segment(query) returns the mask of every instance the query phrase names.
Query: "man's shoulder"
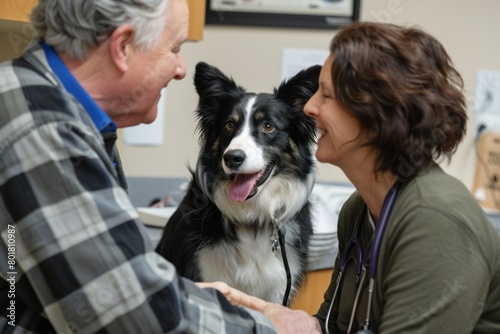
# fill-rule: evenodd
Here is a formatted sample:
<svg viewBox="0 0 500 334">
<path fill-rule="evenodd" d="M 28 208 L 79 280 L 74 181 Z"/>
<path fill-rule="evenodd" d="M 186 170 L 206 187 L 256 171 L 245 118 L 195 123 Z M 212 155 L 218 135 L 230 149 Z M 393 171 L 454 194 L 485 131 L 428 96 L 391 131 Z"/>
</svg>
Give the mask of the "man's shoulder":
<svg viewBox="0 0 500 334">
<path fill-rule="evenodd" d="M 2 74 L 2 78 L 8 79 L 0 81 L 0 93 L 6 90 L 32 84 L 49 85 L 54 85 L 58 83 L 57 78 L 52 74 L 47 62 L 44 52 L 39 43 L 33 40 L 24 51 L 22 55 L 18 58 L 5 61 L 0 63 L 0 71 Z"/>
<path fill-rule="evenodd" d="M 26 122 L 30 122 L 36 127 L 48 122 L 63 120 L 74 120 L 83 121 L 85 113 L 80 104 L 66 91 L 48 65 L 44 56 L 43 50 L 35 45 L 28 48 L 20 58 L 0 63 L 0 107 L 4 111 L 0 117 L 0 129 L 4 129 L 16 124 L 26 127 Z"/>
<path fill-rule="evenodd" d="M 50 123 L 65 123 L 70 124 L 81 129 L 86 127 L 89 131 L 99 133 L 92 126 L 91 121 L 81 105 L 63 87 L 45 62 L 43 50 L 35 49 L 27 50 L 20 58 L 0 63 L 0 111 L 0 151 L 25 135 Z"/>
<path fill-rule="evenodd" d="M 25 113 L 29 113 L 39 110 L 51 110 L 55 103 L 60 105 L 63 99 L 63 91 L 54 79 L 49 75 L 50 71 L 41 58 L 39 53 L 43 51 L 30 48 L 19 58 L 0 63 L 0 96 L 0 105 L 5 112 L 3 117 L 7 116 L 11 119 L 0 118 L 1 125 L 5 125 L 9 120 L 20 116 Z"/>
</svg>

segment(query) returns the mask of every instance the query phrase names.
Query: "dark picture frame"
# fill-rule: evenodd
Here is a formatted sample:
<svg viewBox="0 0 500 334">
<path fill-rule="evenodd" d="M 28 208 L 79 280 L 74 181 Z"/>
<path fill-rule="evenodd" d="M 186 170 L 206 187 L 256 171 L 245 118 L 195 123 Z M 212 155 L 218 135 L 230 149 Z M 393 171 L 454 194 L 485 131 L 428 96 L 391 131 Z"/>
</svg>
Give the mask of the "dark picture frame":
<svg viewBox="0 0 500 334">
<path fill-rule="evenodd" d="M 321 29 L 336 29 L 355 21 L 359 20 L 361 0 L 314 0 L 292 1 L 282 0 L 283 3 L 280 8 L 275 5 L 266 6 L 266 0 L 207 0 L 206 7 L 206 24 L 221 25 L 253 26 L 270 27 L 304 28 Z M 270 3 L 276 3 L 276 1 L 267 1 Z M 296 3 L 302 3 L 303 8 Z"/>
</svg>

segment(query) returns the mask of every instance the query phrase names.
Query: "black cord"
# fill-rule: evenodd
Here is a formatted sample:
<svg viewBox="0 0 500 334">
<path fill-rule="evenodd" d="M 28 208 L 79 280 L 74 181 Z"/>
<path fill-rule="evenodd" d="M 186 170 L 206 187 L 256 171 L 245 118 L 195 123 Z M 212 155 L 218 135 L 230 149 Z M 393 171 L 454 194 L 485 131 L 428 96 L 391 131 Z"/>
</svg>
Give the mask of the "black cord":
<svg viewBox="0 0 500 334">
<path fill-rule="evenodd" d="M 291 288 L 291 274 L 288 261 L 287 259 L 285 247 L 285 238 L 286 230 L 284 227 L 280 227 L 278 232 L 279 238 L 280 248 L 281 246 L 281 252 L 285 268 L 287 279 L 287 284 L 282 304 L 284 306 L 288 306 L 288 301 Z"/>
</svg>

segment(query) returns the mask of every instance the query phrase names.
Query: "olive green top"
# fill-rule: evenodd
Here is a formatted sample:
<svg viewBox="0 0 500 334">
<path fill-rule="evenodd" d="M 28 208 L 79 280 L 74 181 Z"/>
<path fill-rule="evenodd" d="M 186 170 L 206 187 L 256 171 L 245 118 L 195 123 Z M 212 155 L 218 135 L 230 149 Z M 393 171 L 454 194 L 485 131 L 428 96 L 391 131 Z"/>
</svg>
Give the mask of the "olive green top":
<svg viewBox="0 0 500 334">
<path fill-rule="evenodd" d="M 500 236 L 464 185 L 458 180 L 444 173 L 441 168 L 435 165 L 403 185 L 398 195 L 383 238 L 376 275 L 370 329 L 378 333 L 500 333 Z M 338 274 L 339 260 L 344 248 L 351 236 L 357 217 L 365 204 L 356 191 L 344 205 L 339 216 L 338 228 L 339 248 L 331 283 L 325 294 L 324 301 L 316 315 L 323 328 Z M 355 267 L 350 260 L 345 271 L 340 290 L 332 309 L 329 324 L 329 333 L 343 333 L 347 331 L 355 294 Z M 354 320 L 353 332 L 359 329 L 365 318 L 367 307 L 367 280 L 365 280 Z M 365 213 L 359 239 L 365 248 L 374 232 Z"/>
</svg>

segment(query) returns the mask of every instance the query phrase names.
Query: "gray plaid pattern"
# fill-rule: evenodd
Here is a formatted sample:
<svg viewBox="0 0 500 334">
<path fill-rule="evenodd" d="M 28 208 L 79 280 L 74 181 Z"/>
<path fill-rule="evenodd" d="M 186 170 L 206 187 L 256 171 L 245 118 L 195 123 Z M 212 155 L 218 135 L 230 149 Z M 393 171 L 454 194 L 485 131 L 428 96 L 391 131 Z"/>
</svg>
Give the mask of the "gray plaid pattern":
<svg viewBox="0 0 500 334">
<path fill-rule="evenodd" d="M 48 66 L 44 53 L 37 43 L 32 43 L 22 58 L 0 64 L 0 225 L 1 231 L 0 256 L 1 260 L 0 301 L 2 308 L 0 327 L 5 332 L 74 333 L 275 333 L 270 320 L 257 312 L 232 306 L 216 290 L 199 290 L 188 280 L 178 277 L 173 266 L 155 253 L 146 231 L 128 197 L 118 182 L 115 170 L 107 153 L 101 135 L 79 103 L 66 91 Z M 11 299 L 7 296 L 11 284 L 7 280 L 12 269 L 7 263 L 9 242 L 8 225 L 15 228 L 15 327 L 10 326 L 6 311 Z"/>
</svg>

